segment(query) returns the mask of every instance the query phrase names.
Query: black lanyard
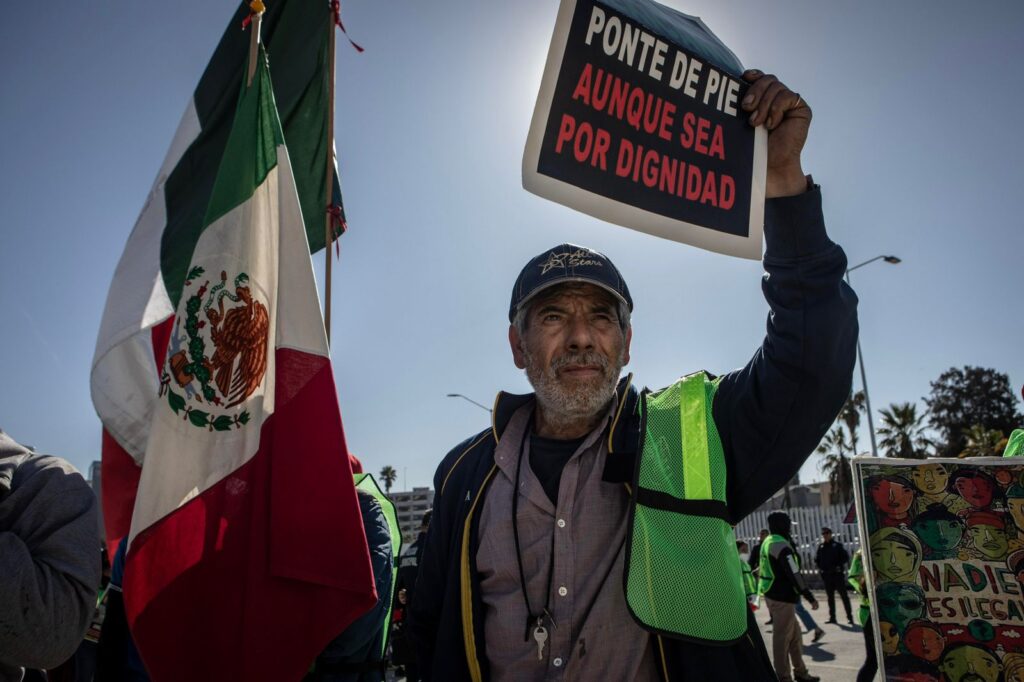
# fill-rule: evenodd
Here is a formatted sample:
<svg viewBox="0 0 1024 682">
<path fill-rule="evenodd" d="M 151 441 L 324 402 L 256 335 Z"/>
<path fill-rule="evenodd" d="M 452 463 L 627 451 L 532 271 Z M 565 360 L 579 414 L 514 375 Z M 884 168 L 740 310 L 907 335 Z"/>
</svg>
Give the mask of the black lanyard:
<svg viewBox="0 0 1024 682">
<path fill-rule="evenodd" d="M 513 488 L 512 505 L 514 542 L 519 573 L 522 593 L 528 615 L 524 635 L 524 641 L 529 641 L 529 636 L 532 624 L 535 628 L 542 627 L 545 619 L 554 626 L 554 620 L 549 611 L 554 567 L 554 532 L 552 532 L 552 542 L 544 607 L 540 612 L 535 614 L 531 608 L 524 571 L 518 531 L 518 504 L 520 479 L 522 462 L 525 457 L 526 440 L 529 436 L 532 429 L 533 419 L 532 414 L 524 431 L 520 447 Z"/>
</svg>

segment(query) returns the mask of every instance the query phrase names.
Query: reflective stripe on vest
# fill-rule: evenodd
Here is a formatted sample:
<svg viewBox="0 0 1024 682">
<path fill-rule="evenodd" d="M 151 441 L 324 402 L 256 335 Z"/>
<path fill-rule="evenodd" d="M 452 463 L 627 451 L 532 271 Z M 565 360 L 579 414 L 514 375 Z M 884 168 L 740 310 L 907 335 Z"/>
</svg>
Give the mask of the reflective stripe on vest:
<svg viewBox="0 0 1024 682">
<path fill-rule="evenodd" d="M 746 633 L 748 608 L 738 553 L 726 503 L 726 469 L 724 451 L 710 410 L 718 384 L 699 371 L 660 391 L 644 394 L 640 403 L 643 443 L 634 474 L 624 575 L 627 606 L 639 624 L 650 631 L 699 643 L 725 645 L 737 641 Z"/>
</svg>

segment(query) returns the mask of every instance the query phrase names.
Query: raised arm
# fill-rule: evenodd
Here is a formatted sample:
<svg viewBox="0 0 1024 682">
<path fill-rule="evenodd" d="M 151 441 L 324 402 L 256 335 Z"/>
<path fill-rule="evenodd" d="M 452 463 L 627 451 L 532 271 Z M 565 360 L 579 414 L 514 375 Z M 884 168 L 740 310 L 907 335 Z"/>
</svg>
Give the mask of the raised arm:
<svg viewBox="0 0 1024 682">
<path fill-rule="evenodd" d="M 800 156 L 809 129 L 811 110 L 803 98 L 769 75 L 749 70 L 743 77 L 753 84 L 742 102 L 753 126 L 764 124 L 768 129 L 768 164 L 763 291 L 770 308 L 765 340 L 746 366 L 723 377 L 712 408 L 728 461 L 728 499 L 734 520 L 743 518 L 792 478 L 829 428 L 850 390 L 857 334 L 856 296 L 843 280 L 847 263 L 845 253 L 826 236 L 819 190 L 803 174 Z"/>
</svg>

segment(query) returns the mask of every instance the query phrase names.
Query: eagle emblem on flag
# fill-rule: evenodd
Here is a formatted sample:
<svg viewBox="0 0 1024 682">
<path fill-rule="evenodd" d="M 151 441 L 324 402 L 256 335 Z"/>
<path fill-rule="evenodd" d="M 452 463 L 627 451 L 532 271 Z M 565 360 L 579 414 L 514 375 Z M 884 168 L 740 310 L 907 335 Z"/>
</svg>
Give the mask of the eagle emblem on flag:
<svg viewBox="0 0 1024 682">
<path fill-rule="evenodd" d="M 269 317 L 267 308 L 254 291 L 247 273 L 240 272 L 229 285 L 227 272 L 222 270 L 218 281 L 212 284 L 208 278 L 199 283 L 205 273 L 204 267 L 196 266 L 189 271 L 185 284 L 184 310 L 179 312 L 170 341 L 168 356 L 161 379 L 161 395 L 166 394 L 172 410 L 196 426 L 219 431 L 241 428 L 250 420 L 246 409 L 234 414 L 231 409 L 243 403 L 262 383 L 266 372 Z M 184 394 L 175 393 L 175 386 Z"/>
</svg>

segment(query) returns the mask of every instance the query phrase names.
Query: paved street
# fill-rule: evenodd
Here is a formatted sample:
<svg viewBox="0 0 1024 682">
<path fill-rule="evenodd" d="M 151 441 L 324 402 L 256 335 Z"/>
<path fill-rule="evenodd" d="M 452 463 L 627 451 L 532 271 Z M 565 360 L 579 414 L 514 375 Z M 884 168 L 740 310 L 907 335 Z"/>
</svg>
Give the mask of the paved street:
<svg viewBox="0 0 1024 682">
<path fill-rule="evenodd" d="M 819 602 L 819 610 L 810 612 L 817 623 L 827 632 L 818 643 L 811 643 L 812 633 L 804 633 L 804 658 L 812 675 L 819 676 L 823 682 L 854 682 L 857 673 L 865 658 L 865 651 L 861 627 L 847 625 L 841 602 L 837 599 L 837 618 L 840 624 L 827 624 L 828 610 L 824 591 L 814 592 Z M 772 626 L 766 624 L 768 617 L 767 608 L 762 606 L 755 614 L 770 657 Z M 857 609 L 860 602 L 851 594 L 851 605 L 854 610 L 854 621 L 857 622 Z M 877 675 L 876 680 L 882 679 Z"/>
</svg>

